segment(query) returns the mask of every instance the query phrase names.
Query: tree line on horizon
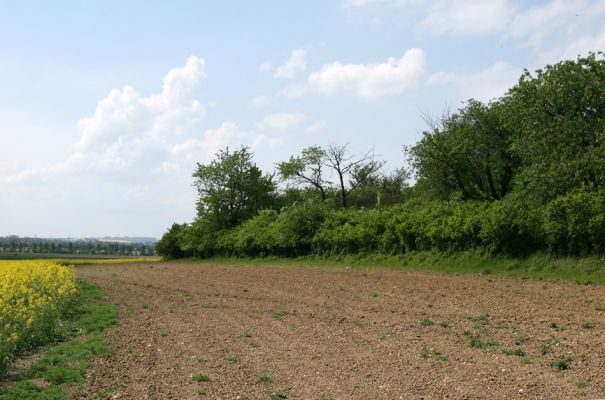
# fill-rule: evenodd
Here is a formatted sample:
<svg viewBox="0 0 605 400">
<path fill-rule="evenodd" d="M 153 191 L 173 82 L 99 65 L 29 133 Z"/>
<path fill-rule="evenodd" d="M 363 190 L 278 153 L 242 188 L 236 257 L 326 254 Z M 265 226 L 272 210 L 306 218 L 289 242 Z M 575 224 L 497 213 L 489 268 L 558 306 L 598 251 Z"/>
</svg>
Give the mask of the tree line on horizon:
<svg viewBox="0 0 605 400">
<path fill-rule="evenodd" d="M 388 174 L 383 171 L 384 163 L 370 151 L 360 155 L 353 154 L 347 145 L 310 146 L 276 165 L 276 173 L 266 174 L 257 167 L 248 148 L 220 150 L 208 164 L 198 164 L 193 175 L 198 194 L 197 214 L 192 223 L 172 225 L 156 245 L 157 253 L 168 258 L 226 256 L 301 256 L 313 254 L 324 256 L 373 253 L 398 254 L 413 251 L 457 251 L 476 250 L 495 255 L 525 256 L 538 251 L 567 256 L 605 255 L 605 55 L 599 52 L 549 65 L 532 73 L 526 70 L 504 96 L 486 103 L 470 99 L 460 109 L 437 118 L 426 118 L 427 128 L 417 144 L 404 147 L 402 158 L 408 165 Z"/>
<path fill-rule="evenodd" d="M 87 239 L 74 240 L 24 237 L 12 236 L 0 237 L 0 255 L 52 254 L 108 255 L 137 256 L 151 256 L 156 255 L 154 243 L 128 243 L 122 242 Z"/>
</svg>

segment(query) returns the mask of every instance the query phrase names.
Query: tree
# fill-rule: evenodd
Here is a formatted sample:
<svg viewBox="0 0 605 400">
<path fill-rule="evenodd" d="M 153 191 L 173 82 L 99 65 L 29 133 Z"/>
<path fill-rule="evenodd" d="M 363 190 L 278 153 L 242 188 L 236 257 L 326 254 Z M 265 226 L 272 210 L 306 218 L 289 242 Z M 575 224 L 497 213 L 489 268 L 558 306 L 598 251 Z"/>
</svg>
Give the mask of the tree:
<svg viewBox="0 0 605 400">
<path fill-rule="evenodd" d="M 313 146 L 303 149 L 300 156 L 295 157 L 291 156 L 288 161 L 277 163 L 278 172 L 283 180 L 289 180 L 298 185 L 303 185 L 311 187 L 317 190 L 320 194 L 322 200 L 326 200 L 326 186 L 329 184 L 324 180 L 323 173 L 323 169 L 326 156 L 325 150 L 318 146 Z"/>
<path fill-rule="evenodd" d="M 160 255 L 167 258 L 180 258 L 184 256 L 184 253 L 180 246 L 179 241 L 179 237 L 181 233 L 186 228 L 186 224 L 181 225 L 174 222 L 171 227 L 162 237 L 155 245 L 156 252 Z"/>
<path fill-rule="evenodd" d="M 414 145 L 405 149 L 410 163 L 415 170 L 418 181 L 416 187 L 427 192 L 430 197 L 446 199 L 457 193 L 464 200 L 478 199 L 483 200 L 500 200 L 511 191 L 512 180 L 519 163 L 512 153 L 509 144 L 511 133 L 501 122 L 501 105 L 496 102 L 486 105 L 471 99 L 455 114 L 446 114 L 439 120 L 425 118 L 430 130 L 424 132 L 421 140 Z"/>
<path fill-rule="evenodd" d="M 326 151 L 324 164 L 333 170 L 337 175 L 340 188 L 341 201 L 343 208 L 348 208 L 347 197 L 349 189 L 345 185 L 346 178 L 350 179 L 349 184 L 351 189 L 367 182 L 371 182 L 384 163 L 375 160 L 372 150 L 360 157 L 356 157 L 348 151 L 348 143 L 343 145 L 338 145 L 332 142 Z"/>
<path fill-rule="evenodd" d="M 504 120 L 507 128 L 513 132 L 511 148 L 523 163 L 518 182 L 523 194 L 538 203 L 545 203 L 576 188 L 594 191 L 605 187 L 605 61 L 603 53 L 592 53 L 585 57 L 563 61 L 536 71 L 533 75 L 526 70 L 515 87 L 502 99 Z"/>
<path fill-rule="evenodd" d="M 218 152 L 215 159 L 206 165 L 198 163 L 193 176 L 195 180 L 194 185 L 197 189 L 199 196 L 197 203 L 197 217 L 215 230 L 227 229 L 236 226 L 257 214 L 259 210 L 272 207 L 275 197 L 275 185 L 271 175 L 263 175 L 262 171 L 252 162 L 252 155 L 247 147 L 243 147 L 232 152 L 227 148 Z"/>
</svg>

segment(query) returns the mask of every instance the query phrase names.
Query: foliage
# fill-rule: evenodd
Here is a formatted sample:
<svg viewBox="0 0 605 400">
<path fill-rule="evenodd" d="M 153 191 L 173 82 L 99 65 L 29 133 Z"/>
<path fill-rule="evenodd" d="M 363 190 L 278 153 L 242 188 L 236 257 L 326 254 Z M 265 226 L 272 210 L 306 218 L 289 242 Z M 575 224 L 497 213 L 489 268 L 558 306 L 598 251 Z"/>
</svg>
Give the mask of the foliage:
<svg viewBox="0 0 605 400">
<path fill-rule="evenodd" d="M 179 242 L 179 237 L 180 235 L 186 227 L 186 225 L 181 225 L 174 223 L 170 228 L 162 237 L 156 244 L 155 251 L 160 255 L 166 258 L 179 258 L 184 256 L 185 252 Z"/>
<path fill-rule="evenodd" d="M 207 164 L 198 164 L 193 176 L 195 178 L 194 185 L 198 189 L 199 198 L 197 204 L 198 218 L 215 230 L 231 228 L 256 215 L 258 211 L 272 206 L 275 198 L 275 185 L 271 175 L 263 175 L 262 171 L 252 162 L 252 155 L 246 146 L 232 152 L 228 148 L 217 152 L 216 159 Z"/>
<path fill-rule="evenodd" d="M 593 53 L 588 56 L 560 62 L 536 71 L 534 75 L 525 70 L 519 82 L 501 101 L 503 105 L 503 119 L 507 128 L 513 131 L 511 147 L 522 163 L 518 181 L 524 195 L 539 203 L 544 203 L 575 188 L 585 187 L 589 190 L 596 190 L 605 187 L 605 74 L 605 60 L 602 52 L 598 55 Z"/>
<path fill-rule="evenodd" d="M 409 159 L 416 171 L 419 184 L 433 196 L 444 199 L 449 198 L 457 192 L 462 199 L 496 200 L 505 197 L 511 190 L 511 183 L 517 164 L 509 148 L 510 130 L 504 127 L 500 120 L 500 106 L 495 103 L 487 105 L 475 100 L 469 100 L 464 107 L 455 114 L 443 116 L 440 121 L 428 120 L 431 130 L 423 132 L 423 137 L 418 143 L 407 149 Z"/>
<path fill-rule="evenodd" d="M 548 203 L 545 209 L 544 226 L 547 244 L 550 250 L 556 253 L 568 255 L 578 255 L 605 254 L 605 192 L 591 192 L 580 190 L 559 197 Z"/>
</svg>

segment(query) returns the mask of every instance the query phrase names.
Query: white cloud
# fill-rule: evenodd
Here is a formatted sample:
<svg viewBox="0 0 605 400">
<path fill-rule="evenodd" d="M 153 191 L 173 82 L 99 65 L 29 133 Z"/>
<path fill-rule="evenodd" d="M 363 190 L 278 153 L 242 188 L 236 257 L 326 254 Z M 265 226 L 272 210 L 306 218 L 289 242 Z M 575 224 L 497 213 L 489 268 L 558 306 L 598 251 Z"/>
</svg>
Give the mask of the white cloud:
<svg viewBox="0 0 605 400">
<path fill-rule="evenodd" d="M 338 61 L 323 65 L 320 70 L 310 74 L 308 81 L 310 86 L 321 93 L 327 95 L 332 95 L 341 90 L 354 90 L 360 98 L 371 99 L 400 93 L 414 84 L 424 74 L 425 60 L 424 50 L 413 48 L 406 51 L 401 59 L 390 58 L 387 62 L 375 64 L 344 64 Z"/>
<path fill-rule="evenodd" d="M 467 99 L 472 98 L 483 101 L 487 101 L 503 95 L 516 83 L 522 71 L 504 62 L 500 61 L 485 69 L 475 74 L 461 75 L 450 72 L 439 72 L 432 75 L 427 82 L 428 85 L 449 84 L 453 85 L 458 88 L 463 98 Z"/>
<path fill-rule="evenodd" d="M 297 74 L 306 70 L 307 64 L 306 65 L 307 50 L 299 48 L 299 49 L 293 49 L 287 61 L 275 69 L 274 77 L 284 79 L 289 79 Z"/>
<path fill-rule="evenodd" d="M 259 109 L 263 108 L 267 106 L 271 103 L 271 99 L 267 96 L 262 95 L 255 97 L 252 101 L 252 106 L 255 108 Z"/>
<path fill-rule="evenodd" d="M 435 32 L 441 34 L 447 33 L 462 34 L 483 34 L 503 31 L 507 26 L 514 11 L 514 7 L 511 0 L 442 0 L 435 3 L 428 16 L 424 19 L 423 24 Z"/>
<path fill-rule="evenodd" d="M 94 169 L 121 169 L 132 167 L 135 162 L 151 161 L 157 156 L 165 153 L 163 141 L 183 133 L 200 121 L 206 114 L 204 106 L 193 97 L 205 75 L 205 61 L 192 55 L 187 61 L 186 66 L 173 69 L 163 78 L 162 92 L 145 97 L 131 87 L 112 90 L 107 97 L 98 103 L 94 115 L 79 121 L 77 126 L 82 134 L 69 159 L 69 163 L 78 168 L 88 166 Z"/>
<path fill-rule="evenodd" d="M 296 75 L 306 70 L 307 66 L 306 60 L 307 54 L 307 50 L 300 48 L 292 50 L 288 59 L 281 65 L 274 67 L 272 63 L 267 61 L 263 63 L 258 67 L 261 72 L 274 72 L 272 77 L 280 79 L 291 79 Z"/>
<path fill-rule="evenodd" d="M 300 126 L 308 117 L 304 114 L 299 112 L 287 113 L 283 112 L 274 114 L 268 116 L 262 121 L 257 124 L 257 128 L 263 130 L 287 130 L 296 127 Z"/>
</svg>

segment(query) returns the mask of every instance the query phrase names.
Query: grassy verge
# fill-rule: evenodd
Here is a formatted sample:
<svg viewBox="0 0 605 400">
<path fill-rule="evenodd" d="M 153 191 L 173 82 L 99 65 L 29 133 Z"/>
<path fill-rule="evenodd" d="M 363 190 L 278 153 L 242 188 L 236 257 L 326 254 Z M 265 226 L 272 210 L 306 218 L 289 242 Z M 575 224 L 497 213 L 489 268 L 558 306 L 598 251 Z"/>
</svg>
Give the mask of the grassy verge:
<svg viewBox="0 0 605 400">
<path fill-rule="evenodd" d="M 241 264 L 257 264 L 302 266 L 309 265 L 331 267 L 346 267 L 359 268 L 378 267 L 398 269 L 409 269 L 433 271 L 437 272 L 511 276 L 530 279 L 569 280 L 584 284 L 594 283 L 605 284 L 605 258 L 592 257 L 578 258 L 564 258 L 554 257 L 544 254 L 537 254 L 524 258 L 495 257 L 473 252 L 463 252 L 450 254 L 427 252 L 412 252 L 393 256 L 373 254 L 367 255 L 327 257 L 312 256 L 296 258 L 281 258 L 277 257 L 259 258 L 220 258 L 175 260 L 181 262 Z"/>
<path fill-rule="evenodd" d="M 74 394 L 78 392 L 80 384 L 83 380 L 89 362 L 93 357 L 108 356 L 111 352 L 100 336 L 101 332 L 116 322 L 116 309 L 104 301 L 105 293 L 99 288 L 84 281 L 79 281 L 79 297 L 77 305 L 66 319 L 61 332 L 61 341 L 42 348 L 38 353 L 31 356 L 36 361 L 30 366 L 20 371 L 9 380 L 0 384 L 0 399 L 5 400 L 25 399 L 40 400 L 46 400 L 67 399 L 69 394 Z"/>
</svg>

